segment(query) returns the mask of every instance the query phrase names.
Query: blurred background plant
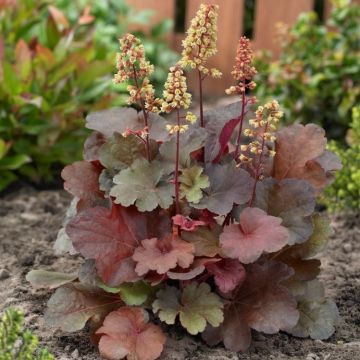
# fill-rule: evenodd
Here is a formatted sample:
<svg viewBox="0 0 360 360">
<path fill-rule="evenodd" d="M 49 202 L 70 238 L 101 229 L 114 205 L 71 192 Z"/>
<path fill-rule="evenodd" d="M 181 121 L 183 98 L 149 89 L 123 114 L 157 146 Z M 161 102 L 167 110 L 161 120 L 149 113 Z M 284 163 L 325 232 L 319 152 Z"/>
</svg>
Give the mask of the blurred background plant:
<svg viewBox="0 0 360 360">
<path fill-rule="evenodd" d="M 23 329 L 24 316 L 22 312 L 13 308 L 8 308 L 4 313 L 0 321 L 0 360 L 55 360 L 54 356 L 45 348 L 38 348 L 39 340 L 31 331 Z"/>
<path fill-rule="evenodd" d="M 352 115 L 353 113 L 352 121 L 350 125 L 350 129 L 346 137 L 347 146 L 335 141 L 331 141 L 329 144 L 329 149 L 337 153 L 341 160 L 343 166 L 342 170 L 337 172 L 334 183 L 326 190 L 325 195 L 324 202 L 331 211 L 342 210 L 352 210 L 359 211 L 360 207 L 360 106 L 358 106 L 353 108 Z"/>
<path fill-rule="evenodd" d="M 19 178 L 29 180 L 34 183 L 50 183 L 56 178 L 63 165 L 81 158 L 82 143 L 86 134 L 83 124 L 83 120 L 87 112 L 118 105 L 123 105 L 126 101 L 126 85 L 113 85 L 111 80 L 115 61 L 115 53 L 118 47 L 117 39 L 130 28 L 147 22 L 151 16 L 151 11 L 136 12 L 122 0 L 107 0 L 91 2 L 82 0 L 0 0 L 0 191 Z M 166 77 L 168 67 L 176 60 L 177 56 L 168 46 L 164 38 L 171 25 L 171 20 L 166 20 L 151 27 L 148 34 L 136 32 L 144 41 L 147 54 L 150 60 L 157 68 L 153 81 L 159 92 Z"/>
<path fill-rule="evenodd" d="M 281 44 L 281 52 L 278 61 L 271 61 L 271 55 L 267 52 L 263 53 L 258 57 L 256 67 L 259 73 L 257 80 L 258 86 L 255 90 L 257 97 L 264 101 L 268 98 L 275 96 L 285 111 L 285 119 L 288 123 L 296 121 L 304 123 L 315 122 L 324 127 L 328 137 L 344 142 L 345 136 L 351 120 L 351 108 L 360 101 L 360 34 L 359 29 L 360 5 L 348 0 L 334 0 L 332 11 L 326 23 L 322 24 L 315 12 L 302 13 L 292 27 L 278 24 L 278 40 Z"/>
</svg>

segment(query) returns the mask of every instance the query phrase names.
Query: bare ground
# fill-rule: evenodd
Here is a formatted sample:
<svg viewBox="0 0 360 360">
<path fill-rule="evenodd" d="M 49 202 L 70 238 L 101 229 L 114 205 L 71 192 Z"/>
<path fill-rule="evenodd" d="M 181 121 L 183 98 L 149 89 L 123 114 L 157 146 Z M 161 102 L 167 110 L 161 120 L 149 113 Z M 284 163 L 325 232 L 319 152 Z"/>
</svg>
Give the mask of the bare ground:
<svg viewBox="0 0 360 360">
<path fill-rule="evenodd" d="M 26 273 L 31 269 L 44 269 L 68 272 L 76 271 L 81 259 L 75 257 L 54 255 L 52 248 L 57 232 L 61 225 L 70 197 L 62 191 L 37 191 L 27 188 L 0 198 L 0 272 L 5 269 L 9 276 L 0 281 L 0 313 L 10 304 L 25 311 L 26 325 L 40 337 L 42 344 L 46 345 L 56 356 L 57 360 L 85 359 L 90 360 L 100 359 L 96 349 L 92 347 L 85 331 L 69 334 L 45 328 L 42 317 L 50 292 L 33 290 L 25 280 Z M 341 316 L 336 333 L 326 342 L 295 338 L 283 333 L 271 336 L 254 333 L 254 342 L 250 350 L 244 354 L 234 354 L 221 347 L 209 348 L 198 338 L 189 337 L 177 329 L 167 329 L 169 337 L 162 360 L 214 360 L 257 359 L 352 360 L 360 359 L 360 215 L 347 216 L 343 215 L 332 218 L 335 233 L 323 255 L 322 278 L 329 294 L 337 303 Z"/>
</svg>

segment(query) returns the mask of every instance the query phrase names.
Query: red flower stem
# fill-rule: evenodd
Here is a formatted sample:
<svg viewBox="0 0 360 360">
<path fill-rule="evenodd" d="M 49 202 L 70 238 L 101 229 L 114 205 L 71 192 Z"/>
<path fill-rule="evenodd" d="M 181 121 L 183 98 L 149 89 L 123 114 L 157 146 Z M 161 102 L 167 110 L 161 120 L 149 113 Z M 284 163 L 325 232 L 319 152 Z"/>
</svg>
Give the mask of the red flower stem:
<svg viewBox="0 0 360 360">
<path fill-rule="evenodd" d="M 180 129 L 178 129 L 176 133 L 176 150 L 175 171 L 175 176 L 174 180 L 175 186 L 175 193 L 176 213 L 180 215 L 180 204 L 179 187 L 179 183 L 178 179 L 179 175 L 179 163 L 180 143 Z M 177 109 L 177 125 L 180 126 L 180 118 L 179 109 Z"/>
<path fill-rule="evenodd" d="M 260 171 L 262 162 L 263 154 L 265 146 L 265 137 L 263 134 L 262 138 L 261 151 L 259 158 L 259 159 L 255 172 L 255 180 L 252 192 L 251 198 L 249 202 L 249 207 L 251 207 L 253 206 L 253 202 L 255 198 L 257 183 L 259 179 Z M 266 133 L 267 132 L 268 124 L 267 122 L 265 126 L 264 133 Z"/>
<path fill-rule="evenodd" d="M 140 97 L 140 101 L 143 114 L 144 118 L 144 124 L 146 129 L 148 129 L 148 115 L 145 109 L 145 105 L 143 100 L 141 96 Z M 149 136 L 150 135 L 146 134 L 145 139 L 145 144 L 147 160 L 150 162 L 151 161 L 150 156 Z M 133 71 L 135 84 L 138 91 L 140 90 L 137 77 L 137 74 L 136 69 L 134 64 L 133 67 Z"/>
<path fill-rule="evenodd" d="M 241 137 L 242 133 L 243 123 L 245 115 L 245 104 L 246 106 L 245 99 L 245 90 L 246 82 L 244 78 L 243 78 L 241 82 L 242 82 L 242 86 L 244 89 L 241 96 L 242 102 L 240 118 L 240 122 L 238 134 L 236 144 L 236 148 L 234 154 L 234 159 L 237 160 L 240 154 L 239 150 L 240 150 Z"/>
<path fill-rule="evenodd" d="M 198 70 L 199 86 L 199 94 L 200 112 L 200 125 L 203 129 L 205 126 L 204 122 L 203 103 L 203 88 L 202 84 L 203 80 L 200 70 Z M 205 148 L 203 148 L 201 149 L 200 160 L 204 162 L 205 160 Z"/>
</svg>

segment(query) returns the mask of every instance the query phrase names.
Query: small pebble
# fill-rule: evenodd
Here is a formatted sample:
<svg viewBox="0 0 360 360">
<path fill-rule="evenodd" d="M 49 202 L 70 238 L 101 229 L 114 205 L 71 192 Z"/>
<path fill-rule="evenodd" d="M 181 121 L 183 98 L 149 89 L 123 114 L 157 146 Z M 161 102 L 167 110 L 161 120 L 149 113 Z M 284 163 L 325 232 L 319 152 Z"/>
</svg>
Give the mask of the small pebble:
<svg viewBox="0 0 360 360">
<path fill-rule="evenodd" d="M 350 253 L 352 250 L 352 245 L 349 243 L 347 243 L 343 245 L 343 251 L 346 253 Z"/>
<path fill-rule="evenodd" d="M 75 359 L 79 358 L 79 353 L 78 349 L 76 349 L 71 353 L 71 357 Z"/>
<path fill-rule="evenodd" d="M 320 360 L 319 356 L 314 353 L 309 353 L 306 358 L 306 360 Z"/>
<path fill-rule="evenodd" d="M 10 276 L 10 272 L 8 270 L 4 269 L 0 269 L 0 281 L 3 280 L 8 279 Z"/>
</svg>

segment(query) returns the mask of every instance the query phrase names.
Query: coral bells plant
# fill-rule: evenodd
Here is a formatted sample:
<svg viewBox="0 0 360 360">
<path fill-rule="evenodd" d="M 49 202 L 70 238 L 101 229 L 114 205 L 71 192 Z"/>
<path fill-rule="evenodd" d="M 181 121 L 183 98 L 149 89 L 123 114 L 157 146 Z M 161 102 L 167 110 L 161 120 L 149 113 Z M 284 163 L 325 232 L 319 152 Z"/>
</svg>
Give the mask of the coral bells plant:
<svg viewBox="0 0 360 360">
<path fill-rule="evenodd" d="M 236 83 L 225 92 L 238 95 L 240 101 L 225 107 L 203 113 L 199 118 L 187 111 L 192 101 L 187 89 L 185 73 L 187 65 L 200 71 L 200 83 L 205 76 L 219 73 L 205 67 L 205 60 L 216 51 L 216 6 L 202 5 L 192 24 L 185 41 L 182 60 L 170 68 L 162 99 L 155 98 L 150 78 L 153 67 L 144 57 L 143 45 L 132 35 L 125 35 L 120 41 L 115 82 L 129 81 L 129 107 L 112 109 L 91 114 L 87 118 L 86 126 L 94 131 L 84 144 L 84 160 L 65 167 L 62 173 L 65 188 L 74 198 L 55 245 L 56 251 L 82 255 L 84 261 L 77 275 L 35 270 L 28 274 L 28 280 L 37 287 L 57 288 L 47 304 L 46 322 L 65 331 L 78 331 L 88 324 L 103 357 L 110 359 L 128 359 L 151 360 L 159 357 L 166 343 L 162 323 L 170 325 L 178 323 L 191 335 L 201 334 L 209 346 L 224 342 L 225 347 L 234 351 L 244 351 L 251 345 L 251 329 L 271 335 L 282 330 L 296 336 L 326 339 L 333 333 L 338 314 L 335 304 L 326 298 L 323 285 L 317 279 L 321 262 L 314 257 L 325 247 L 331 231 L 327 217 L 315 212 L 316 198 L 329 183 L 340 164 L 336 156 L 327 150 L 324 131 L 316 125 L 294 125 L 283 128 L 279 127 L 283 113 L 275 100 L 258 107 L 250 92 L 256 85 L 253 80 L 255 74 L 249 40 L 240 38 L 233 74 Z"/>
</svg>

